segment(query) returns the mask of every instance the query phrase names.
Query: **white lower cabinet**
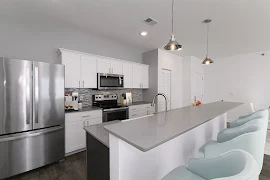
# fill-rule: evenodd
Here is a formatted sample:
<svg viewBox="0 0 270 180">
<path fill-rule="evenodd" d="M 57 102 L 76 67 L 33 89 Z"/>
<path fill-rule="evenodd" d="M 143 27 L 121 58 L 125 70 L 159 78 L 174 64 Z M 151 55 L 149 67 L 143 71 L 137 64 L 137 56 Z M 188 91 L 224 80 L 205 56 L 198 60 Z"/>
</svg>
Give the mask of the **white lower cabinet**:
<svg viewBox="0 0 270 180">
<path fill-rule="evenodd" d="M 88 126 L 102 123 L 102 112 L 101 110 L 98 110 L 94 111 L 82 112 L 66 113 L 65 116 L 65 153 L 68 154 L 74 152 L 72 151 L 77 151 L 86 147 L 86 133 L 84 129 L 83 130 L 84 126 Z"/>
<path fill-rule="evenodd" d="M 137 118 L 140 117 L 149 115 L 154 114 L 154 107 L 151 106 L 151 104 L 143 104 L 141 105 L 134 105 L 129 107 L 129 119 Z"/>
</svg>

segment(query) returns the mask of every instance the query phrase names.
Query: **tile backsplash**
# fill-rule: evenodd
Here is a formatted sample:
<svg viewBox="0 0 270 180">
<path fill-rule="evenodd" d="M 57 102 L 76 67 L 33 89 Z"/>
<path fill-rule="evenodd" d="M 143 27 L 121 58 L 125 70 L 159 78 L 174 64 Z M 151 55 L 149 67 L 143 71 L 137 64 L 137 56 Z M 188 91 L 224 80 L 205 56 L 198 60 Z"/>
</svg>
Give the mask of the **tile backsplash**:
<svg viewBox="0 0 270 180">
<path fill-rule="evenodd" d="M 92 95 L 99 94 L 112 93 L 117 94 L 119 98 L 118 97 L 118 102 L 120 102 L 120 98 L 123 93 L 130 92 L 131 90 L 133 98 L 133 102 L 143 101 L 142 100 L 143 96 L 142 92 L 143 93 L 141 89 L 131 89 L 113 90 L 109 90 L 103 91 L 105 90 L 101 90 L 85 89 L 87 88 L 82 89 L 70 88 L 66 88 L 65 91 L 65 93 L 70 93 L 75 91 L 79 93 L 79 96 L 83 98 L 82 102 L 84 107 L 91 105 L 92 105 Z"/>
</svg>

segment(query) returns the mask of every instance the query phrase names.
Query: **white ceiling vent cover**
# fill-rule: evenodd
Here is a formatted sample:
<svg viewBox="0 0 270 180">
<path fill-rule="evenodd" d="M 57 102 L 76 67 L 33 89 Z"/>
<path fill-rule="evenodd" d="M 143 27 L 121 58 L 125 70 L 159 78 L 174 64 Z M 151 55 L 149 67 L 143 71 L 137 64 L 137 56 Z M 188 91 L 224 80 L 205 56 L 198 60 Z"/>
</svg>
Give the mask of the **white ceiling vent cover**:
<svg viewBox="0 0 270 180">
<path fill-rule="evenodd" d="M 153 26 L 157 24 L 159 22 L 154 19 L 150 17 L 146 19 L 144 21 L 142 21 L 148 25 Z"/>
</svg>

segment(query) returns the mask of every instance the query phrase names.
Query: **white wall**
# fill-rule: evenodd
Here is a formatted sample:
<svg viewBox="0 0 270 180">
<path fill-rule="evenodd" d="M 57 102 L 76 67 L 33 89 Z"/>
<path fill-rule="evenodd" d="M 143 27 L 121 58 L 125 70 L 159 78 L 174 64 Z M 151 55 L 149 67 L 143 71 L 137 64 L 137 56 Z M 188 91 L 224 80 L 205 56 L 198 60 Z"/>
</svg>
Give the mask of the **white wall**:
<svg viewBox="0 0 270 180">
<path fill-rule="evenodd" d="M 137 62 L 142 62 L 141 51 L 132 47 L 129 47 L 124 44 L 120 44 L 101 36 L 96 35 L 88 32 L 84 32 L 80 29 L 73 27 L 69 27 L 61 25 L 55 23 L 41 22 L 35 26 L 17 22 L 12 22 L 2 16 L 0 19 L 1 28 L 0 29 L 0 57 L 6 57 L 22 59 L 27 59 L 35 61 L 41 61 L 51 63 L 60 63 L 56 52 L 58 48 L 64 48 L 89 53 L 122 59 Z"/>
<path fill-rule="evenodd" d="M 151 101 L 155 94 L 162 91 L 161 90 L 162 74 L 162 68 L 166 69 L 171 70 L 171 109 L 181 108 L 182 106 L 182 57 L 160 49 L 156 49 L 151 51 L 143 53 L 143 63 L 148 64 L 149 66 L 149 77 L 150 75 L 149 84 L 149 89 L 143 91 L 144 100 L 149 101 Z M 165 106 L 165 102 L 164 98 L 160 96 L 158 99 L 159 109 L 164 109 L 163 106 Z"/>
<path fill-rule="evenodd" d="M 183 57 L 182 74 L 182 96 L 183 100 L 182 103 L 183 107 L 188 106 L 190 106 L 194 101 L 194 96 L 196 96 L 196 73 L 204 74 L 203 69 L 202 60 L 196 57 L 193 56 Z"/>
<path fill-rule="evenodd" d="M 161 89 L 161 85 L 162 79 L 161 81 L 162 74 L 161 76 L 162 70 L 163 68 L 171 70 L 171 109 L 181 108 L 182 106 L 182 60 L 183 58 L 179 56 L 165 51 L 160 49 L 158 49 L 159 56 L 158 61 L 158 79 L 159 77 L 158 89 Z M 159 102 L 160 104 L 160 99 Z"/>
<path fill-rule="evenodd" d="M 143 63 L 144 63 L 149 65 L 149 87 L 147 90 L 143 90 L 143 100 L 151 102 L 152 100 L 154 95 L 158 93 L 158 75 L 157 77 L 158 71 L 158 49 L 154 49 L 154 50 L 147 52 L 143 53 L 142 56 Z"/>
<path fill-rule="evenodd" d="M 247 103 L 245 105 L 236 109 L 227 115 L 229 119 L 234 119 L 243 114 L 249 113 L 251 110 L 249 104 L 251 101 L 254 105 L 255 110 L 257 109 L 268 108 L 270 105 L 270 50 L 265 52 L 264 50 L 265 56 L 261 56 L 262 52 L 247 54 L 243 54 L 231 57 L 228 57 L 220 59 L 214 59 L 215 63 L 209 66 L 204 66 L 205 84 L 205 102 L 210 102 L 222 100 L 226 101 L 241 102 Z"/>
</svg>

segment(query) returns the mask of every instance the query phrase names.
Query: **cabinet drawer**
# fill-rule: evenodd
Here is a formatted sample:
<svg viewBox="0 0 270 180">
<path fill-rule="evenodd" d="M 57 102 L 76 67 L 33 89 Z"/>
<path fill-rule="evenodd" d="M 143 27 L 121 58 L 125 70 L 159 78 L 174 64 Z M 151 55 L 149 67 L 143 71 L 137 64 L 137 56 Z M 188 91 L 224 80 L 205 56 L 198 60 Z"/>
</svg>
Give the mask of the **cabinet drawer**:
<svg viewBox="0 0 270 180">
<path fill-rule="evenodd" d="M 95 118 L 91 119 L 84 121 L 84 126 L 89 126 L 98 124 L 102 123 L 102 118 Z"/>
<path fill-rule="evenodd" d="M 144 111 L 139 111 L 133 112 L 129 114 L 129 119 L 140 117 L 149 115 L 148 114 L 148 111 L 146 110 L 142 110 Z"/>
<path fill-rule="evenodd" d="M 102 110 L 95 110 L 97 111 L 92 111 L 90 112 L 91 118 L 102 118 Z"/>
<path fill-rule="evenodd" d="M 134 114 L 129 114 L 129 119 L 131 119 L 135 118 L 140 117 L 140 114 L 136 113 L 132 113 Z"/>
<path fill-rule="evenodd" d="M 132 111 L 142 111 L 146 109 L 146 108 L 150 108 L 151 106 L 151 104 L 143 104 L 141 105 L 134 105 L 129 107 L 129 110 Z"/>
<path fill-rule="evenodd" d="M 102 112 L 101 110 L 97 110 L 97 111 L 79 112 L 71 113 L 66 113 L 65 116 L 65 122 L 68 123 L 80 120 L 85 120 L 90 119 L 101 118 L 102 120 Z"/>
</svg>

